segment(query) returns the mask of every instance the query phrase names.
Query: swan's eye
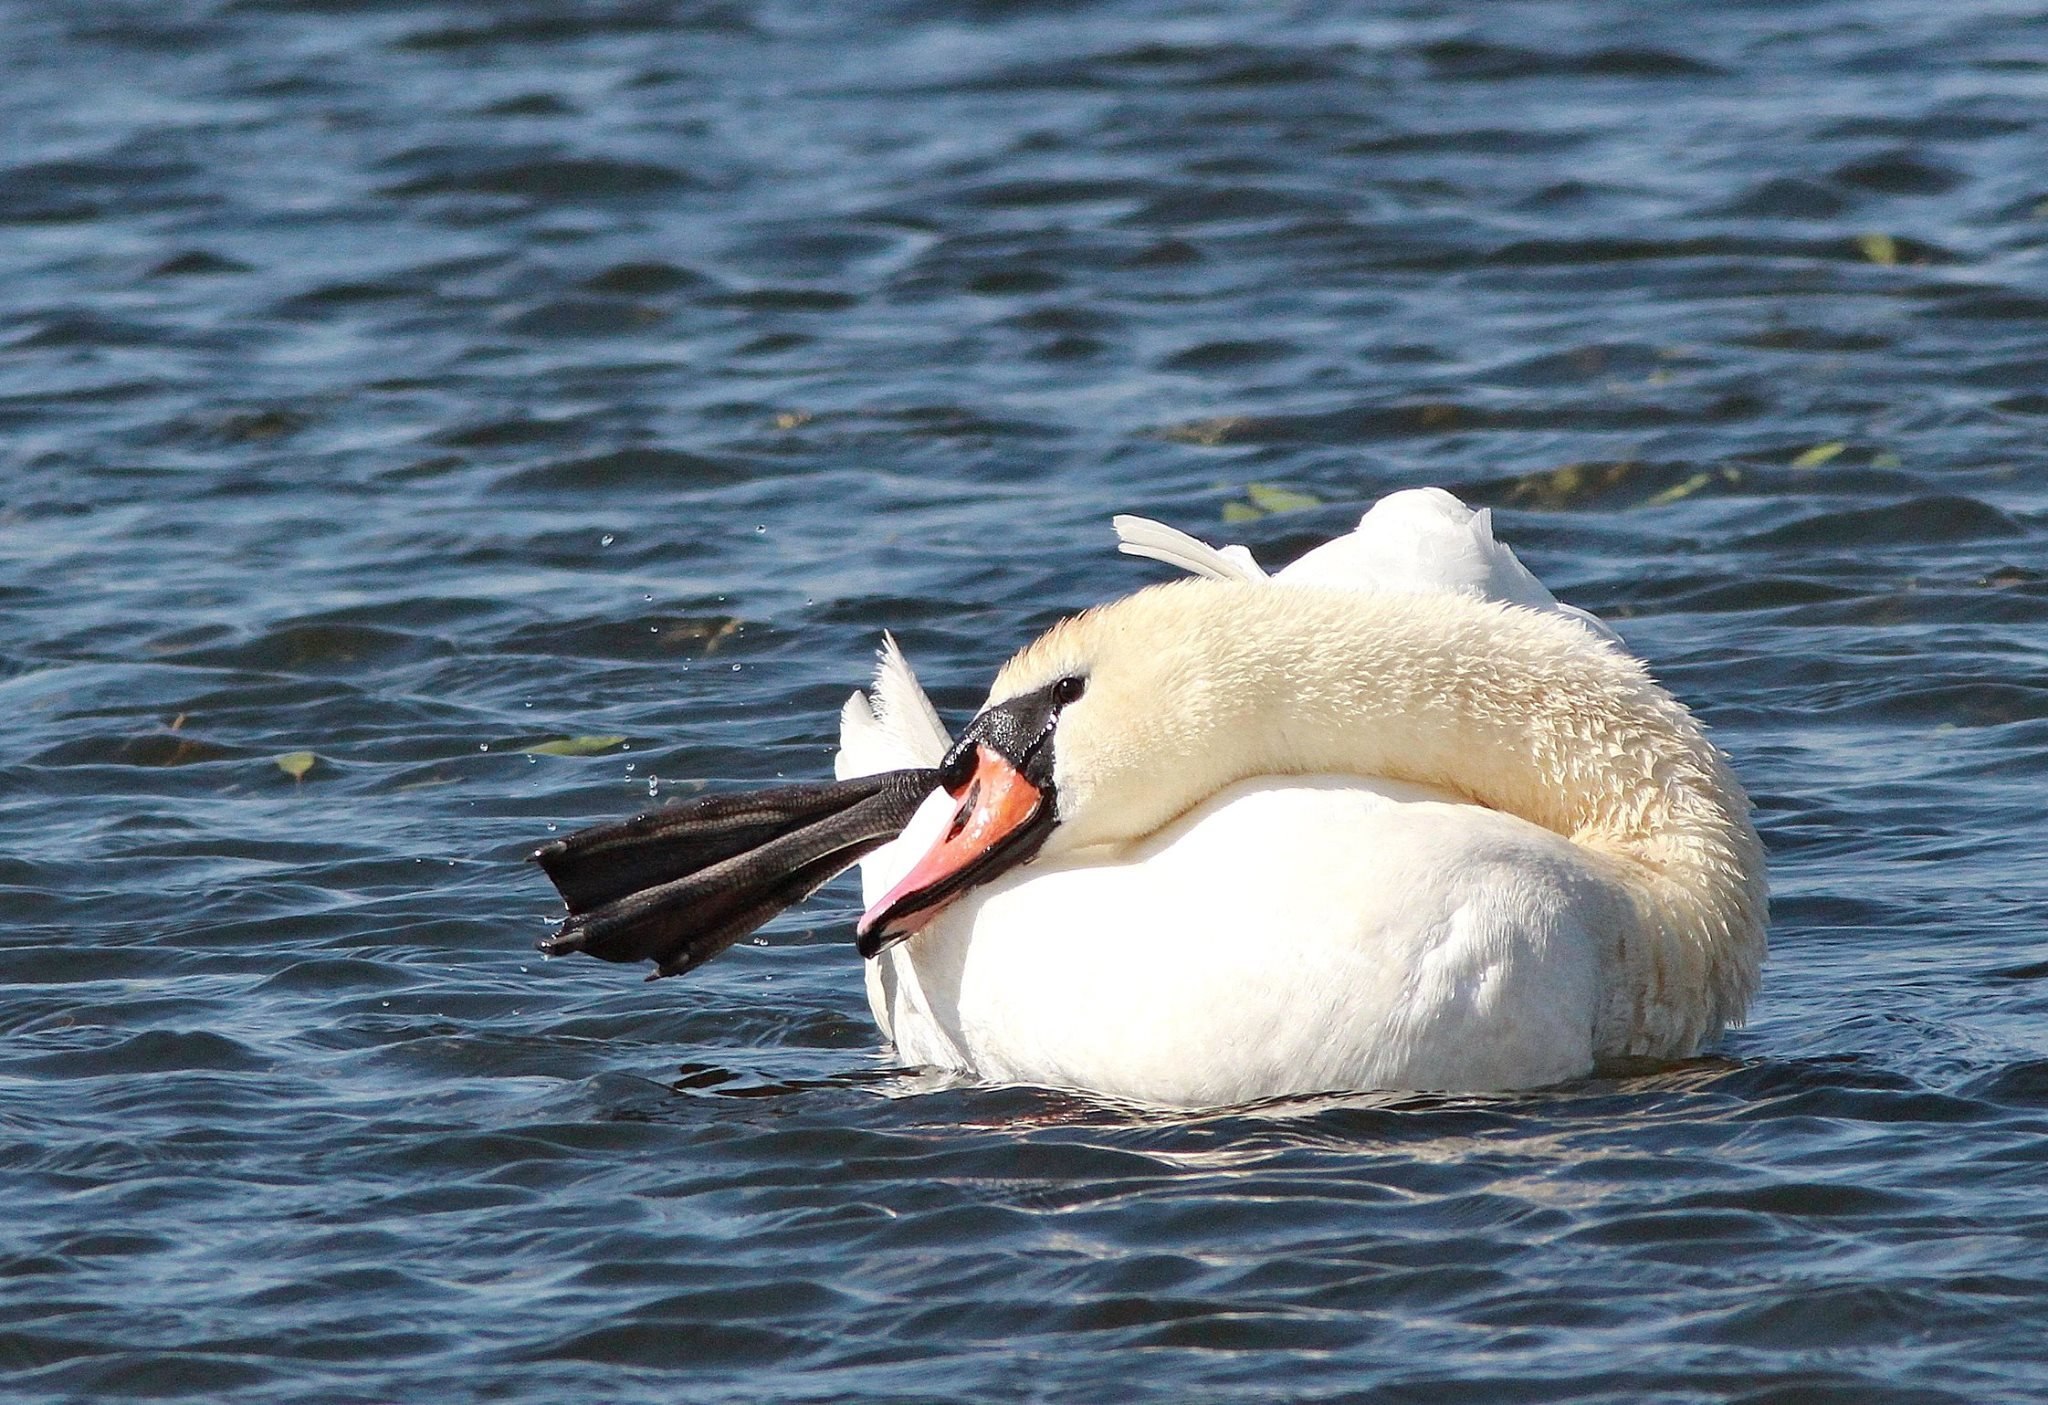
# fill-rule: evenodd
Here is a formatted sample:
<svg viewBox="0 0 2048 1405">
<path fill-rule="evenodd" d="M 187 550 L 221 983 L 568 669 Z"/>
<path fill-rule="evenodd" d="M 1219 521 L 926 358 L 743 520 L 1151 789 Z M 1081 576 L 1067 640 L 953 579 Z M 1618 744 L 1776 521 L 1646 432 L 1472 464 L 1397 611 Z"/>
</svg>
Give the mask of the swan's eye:
<svg viewBox="0 0 2048 1405">
<path fill-rule="evenodd" d="M 1079 676 L 1067 676 L 1059 679 L 1051 686 L 1051 700 L 1057 706 L 1065 706 L 1078 700 L 1085 691 L 1085 679 Z"/>
</svg>

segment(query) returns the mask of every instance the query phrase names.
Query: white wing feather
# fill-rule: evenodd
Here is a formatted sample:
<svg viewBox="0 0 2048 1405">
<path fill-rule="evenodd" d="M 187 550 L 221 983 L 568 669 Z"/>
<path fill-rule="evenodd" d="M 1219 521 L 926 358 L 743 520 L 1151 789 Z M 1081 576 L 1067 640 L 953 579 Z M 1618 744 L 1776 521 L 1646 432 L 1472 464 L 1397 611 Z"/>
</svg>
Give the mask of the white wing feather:
<svg viewBox="0 0 2048 1405">
<path fill-rule="evenodd" d="M 840 746 L 835 759 L 835 773 L 840 780 L 892 770 L 926 768 L 939 764 L 952 741 L 894 636 L 885 634 L 871 693 L 854 692 L 842 709 Z"/>
</svg>

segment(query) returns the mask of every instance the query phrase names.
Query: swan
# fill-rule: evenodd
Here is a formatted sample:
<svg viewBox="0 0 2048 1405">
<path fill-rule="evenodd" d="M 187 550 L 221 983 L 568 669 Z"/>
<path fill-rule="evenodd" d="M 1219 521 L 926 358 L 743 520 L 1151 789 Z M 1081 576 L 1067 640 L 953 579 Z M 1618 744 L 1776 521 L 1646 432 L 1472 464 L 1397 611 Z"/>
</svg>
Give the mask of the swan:
<svg viewBox="0 0 2048 1405">
<path fill-rule="evenodd" d="M 1116 519 L 1121 548 L 1190 573 L 1063 621 L 1009 660 L 959 739 L 950 739 L 894 640 L 885 643 L 873 692 L 848 699 L 834 782 L 707 798 L 558 841 L 536 855 L 569 902 L 570 916 L 543 949 L 657 961 L 656 975 L 689 970 L 857 861 L 867 907 L 856 930 L 873 1016 L 902 1059 L 994 1082 L 1036 1083 L 1163 1107 L 1202 1108 L 1295 1094 L 1376 1089 L 1487 1091 L 1551 1085 L 1623 1057 L 1690 1057 L 1742 1018 L 1759 982 L 1767 904 L 1763 857 L 1741 787 L 1698 723 L 1595 618 L 1558 602 L 1492 533 L 1490 515 L 1424 488 L 1386 497 L 1350 532 L 1269 576 L 1240 548 L 1218 549 L 1144 518 Z"/>
</svg>

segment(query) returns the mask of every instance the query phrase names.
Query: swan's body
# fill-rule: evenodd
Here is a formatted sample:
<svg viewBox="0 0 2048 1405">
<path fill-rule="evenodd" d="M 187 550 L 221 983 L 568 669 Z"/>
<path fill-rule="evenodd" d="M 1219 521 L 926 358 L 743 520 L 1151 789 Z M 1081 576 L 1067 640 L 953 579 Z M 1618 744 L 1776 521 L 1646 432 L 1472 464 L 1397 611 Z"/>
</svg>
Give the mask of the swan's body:
<svg viewBox="0 0 2048 1405">
<path fill-rule="evenodd" d="M 1050 860 L 1008 876 L 869 965 L 869 1001 L 906 1062 L 971 1071 L 983 1078 L 1081 1088 L 1169 1106 L 1225 1105 L 1285 1092 L 1369 1088 L 1454 1089 L 1527 1087 L 1581 1075 L 1592 1063 L 1600 1006 L 1601 932 L 1630 917 L 1620 893 L 1572 855 L 1568 841 L 1425 787 L 1330 777 L 1240 781 L 1113 863 Z"/>
<path fill-rule="evenodd" d="M 1152 589 L 1059 626 L 1002 671 L 983 717 L 1067 679 L 1086 678 L 1086 694 L 1045 723 L 1059 818 L 1035 859 L 949 899 L 866 966 L 873 1014 L 905 1061 L 1170 1105 L 1195 1106 L 1343 1088 L 1499 1089 L 1555 1083 L 1617 1056 L 1689 1056 L 1743 1015 L 1763 949 L 1763 863 L 1741 790 L 1693 721 L 1593 617 L 1559 604 L 1491 533 L 1490 521 L 1434 489 L 1387 498 L 1350 533 L 1268 578 L 1240 547 L 1220 551 L 1138 518 L 1117 521 L 1125 546 L 1210 578 Z M 872 700 L 857 694 L 842 716 L 841 776 L 938 765 L 950 742 L 904 660 L 890 646 Z M 966 805 L 938 790 L 897 838 L 862 861 L 873 919 Z"/>
</svg>

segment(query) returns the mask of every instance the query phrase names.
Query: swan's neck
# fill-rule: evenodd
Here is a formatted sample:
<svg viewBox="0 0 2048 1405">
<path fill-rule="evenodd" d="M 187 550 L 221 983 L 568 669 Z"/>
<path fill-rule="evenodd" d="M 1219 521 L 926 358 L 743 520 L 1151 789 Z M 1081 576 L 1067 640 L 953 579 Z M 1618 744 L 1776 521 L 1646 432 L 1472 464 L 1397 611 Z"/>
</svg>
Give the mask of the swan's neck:
<svg viewBox="0 0 2048 1405">
<path fill-rule="evenodd" d="M 1143 724 L 1151 735 L 1081 758 L 1088 776 L 1071 843 L 1118 837 L 1088 822 L 1099 815 L 1127 838 L 1151 832 L 1225 785 L 1254 775 L 1334 773 L 1412 781 L 1445 789 L 1551 830 L 1604 859 L 1639 908 L 1639 930 L 1616 935 L 1614 990 L 1623 993 L 1603 1042 L 1613 1054 L 1691 1049 L 1742 1015 L 1757 985 L 1766 918 L 1763 856 L 1741 788 L 1695 719 L 1625 654 L 1600 644 L 1571 620 L 1454 597 L 1382 597 L 1343 592 L 1201 583 L 1203 592 L 1234 594 L 1223 609 L 1179 610 L 1180 630 L 1153 632 L 1182 641 L 1155 649 L 1176 696 Z"/>
</svg>

